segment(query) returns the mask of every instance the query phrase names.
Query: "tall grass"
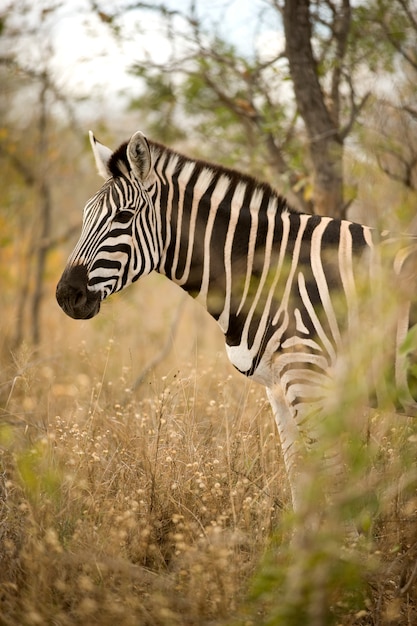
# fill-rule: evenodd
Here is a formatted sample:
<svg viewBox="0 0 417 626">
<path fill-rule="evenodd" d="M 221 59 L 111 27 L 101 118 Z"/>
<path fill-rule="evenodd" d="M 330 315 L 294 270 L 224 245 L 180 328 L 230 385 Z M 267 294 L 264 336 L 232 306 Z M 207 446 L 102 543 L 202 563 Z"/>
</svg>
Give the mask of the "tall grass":
<svg viewBox="0 0 417 626">
<path fill-rule="evenodd" d="M 305 475 L 306 509 L 298 518 L 291 513 L 288 489 L 275 428 L 264 390 L 235 373 L 223 354 L 222 339 L 201 310 L 187 304 L 172 351 L 132 393 L 132 384 L 165 342 L 165 334 L 179 298 L 169 285 L 161 289 L 157 276 L 103 308 L 99 317 L 87 323 L 66 319 L 52 301 L 44 320 L 48 339 L 36 353 L 24 345 L 15 354 L 3 349 L 0 446 L 1 453 L 0 514 L 0 624 L 9 625 L 214 625 L 389 625 L 416 624 L 417 562 L 416 426 L 413 420 L 364 409 L 362 405 L 340 401 L 329 409 L 336 419 L 327 421 L 326 432 L 342 441 L 348 475 L 331 503 L 324 505 L 318 496 L 323 477 L 314 458 Z M 345 526 L 352 518 L 360 530 L 359 537 L 346 541 Z M 346 438 L 346 422 L 356 422 Z M 344 383 L 352 397 L 352 380 Z"/>
</svg>

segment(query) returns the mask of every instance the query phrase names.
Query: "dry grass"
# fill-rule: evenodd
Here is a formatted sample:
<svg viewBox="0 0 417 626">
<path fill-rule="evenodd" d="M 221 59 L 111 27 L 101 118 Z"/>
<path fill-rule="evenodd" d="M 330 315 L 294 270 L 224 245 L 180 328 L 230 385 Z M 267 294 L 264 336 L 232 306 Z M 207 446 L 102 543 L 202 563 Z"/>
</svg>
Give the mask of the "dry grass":
<svg viewBox="0 0 417 626">
<path fill-rule="evenodd" d="M 0 625 L 137 625 L 306 624 L 387 625 L 416 623 L 417 504 L 415 473 L 416 428 L 413 421 L 381 427 L 378 414 L 368 421 L 368 432 L 350 448 L 351 478 L 344 495 L 318 532 L 305 532 L 304 520 L 294 520 L 289 511 L 287 486 L 274 425 L 263 389 L 234 374 L 223 353 L 222 339 L 202 310 L 187 305 L 171 354 L 145 380 L 134 393 L 128 389 L 164 343 L 166 330 L 181 295 L 155 276 L 105 307 L 98 318 L 87 323 L 66 319 L 51 300 L 45 323 L 46 342 L 35 353 L 23 346 L 15 355 L 3 347 L 2 394 L 0 525 Z M 341 526 L 354 509 L 364 537 L 349 548 L 343 548 Z M 310 501 L 307 515 L 314 513 L 314 484 L 319 479 L 313 474 L 307 488 Z M 290 530 L 299 529 L 299 542 L 289 542 Z"/>
<path fill-rule="evenodd" d="M 123 325 L 136 325 L 129 303 L 118 303 L 103 310 L 112 320 L 97 319 L 96 329 L 51 315 L 50 328 L 57 340 L 34 354 L 23 347 L 6 362 L 3 399 L 5 425 L 1 433 L 3 473 L 1 523 L 3 566 L 0 573 L 3 623 L 18 624 L 148 624 L 202 624 L 232 616 L 243 596 L 271 530 L 277 525 L 280 513 L 283 479 L 273 425 L 262 389 L 248 384 L 237 385 L 228 363 L 214 351 L 212 364 L 196 356 L 195 337 L 186 337 L 186 327 L 198 325 L 203 336 L 208 325 L 201 326 L 200 311 L 186 310 L 173 356 L 152 373 L 134 393 L 129 391 L 130 384 L 166 339 L 158 328 L 142 323 L 143 336 L 135 339 L 132 332 L 119 332 L 117 316 L 123 314 Z M 179 373 L 177 351 L 188 351 L 188 359 Z M 148 344 L 140 347 L 142 358 L 132 357 L 132 346 L 139 341 Z M 106 324 L 114 327 L 108 338 Z M 62 321 L 65 331 L 54 326 Z M 161 320 L 170 312 L 161 311 Z"/>
</svg>

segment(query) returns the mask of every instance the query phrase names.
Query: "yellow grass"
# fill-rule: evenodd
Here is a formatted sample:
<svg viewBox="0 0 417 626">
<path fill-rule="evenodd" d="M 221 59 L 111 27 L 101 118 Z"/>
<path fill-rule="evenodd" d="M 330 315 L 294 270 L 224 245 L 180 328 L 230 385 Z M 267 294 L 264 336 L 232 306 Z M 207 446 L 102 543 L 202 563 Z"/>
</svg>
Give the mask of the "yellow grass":
<svg viewBox="0 0 417 626">
<path fill-rule="evenodd" d="M 151 276 L 105 305 L 97 319 L 83 322 L 68 319 L 54 302 L 52 276 L 45 309 L 42 345 L 36 351 L 25 345 L 11 353 L 5 333 L 1 369 L 0 598 L 0 625 L 87 625 L 150 626 L 236 624 L 416 624 L 416 590 L 417 500 L 413 478 L 416 429 L 413 422 L 402 422 L 403 427 L 372 428 L 379 416 L 368 421 L 368 432 L 350 452 L 353 481 L 362 487 L 344 500 L 329 523 L 315 535 L 305 533 L 297 544 L 290 542 L 291 532 L 304 523 L 291 517 L 289 494 L 273 419 L 263 389 L 235 373 L 225 357 L 222 337 L 214 322 L 195 304 L 187 301 L 170 354 L 131 392 L 132 384 L 162 348 L 183 293 L 158 276 Z M 355 503 L 363 535 L 358 544 L 343 549 L 342 533 L 332 531 L 343 524 L 344 507 Z M 13 306 L 8 307 L 2 324 L 11 329 Z"/>
</svg>

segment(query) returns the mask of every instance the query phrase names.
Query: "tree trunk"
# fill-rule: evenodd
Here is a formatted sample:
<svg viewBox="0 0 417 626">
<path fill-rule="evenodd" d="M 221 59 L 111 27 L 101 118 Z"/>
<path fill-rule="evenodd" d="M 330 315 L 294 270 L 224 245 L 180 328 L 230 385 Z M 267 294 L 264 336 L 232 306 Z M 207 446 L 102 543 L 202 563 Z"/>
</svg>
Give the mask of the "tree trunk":
<svg viewBox="0 0 417 626">
<path fill-rule="evenodd" d="M 304 121 L 309 140 L 309 148 L 313 169 L 313 190 L 314 212 L 320 215 L 328 215 L 332 217 L 343 217 L 344 210 L 343 193 L 343 144 L 336 125 L 325 104 L 324 97 L 318 78 L 317 65 L 312 52 L 311 41 L 310 7 L 309 0 L 285 0 L 284 13 L 284 25 L 286 41 L 286 51 L 298 109 Z"/>
<path fill-rule="evenodd" d="M 51 225 L 51 197 L 49 180 L 48 143 L 48 130 L 47 126 L 48 110 L 47 105 L 48 83 L 46 73 L 43 77 L 40 99 L 39 140 L 38 155 L 40 163 L 39 202 L 39 238 L 34 260 L 35 267 L 34 286 L 31 309 L 32 327 L 32 341 L 35 346 L 40 342 L 41 324 L 40 320 L 42 300 L 44 295 L 43 290 L 44 285 L 46 261 L 49 249 L 49 245 Z"/>
</svg>

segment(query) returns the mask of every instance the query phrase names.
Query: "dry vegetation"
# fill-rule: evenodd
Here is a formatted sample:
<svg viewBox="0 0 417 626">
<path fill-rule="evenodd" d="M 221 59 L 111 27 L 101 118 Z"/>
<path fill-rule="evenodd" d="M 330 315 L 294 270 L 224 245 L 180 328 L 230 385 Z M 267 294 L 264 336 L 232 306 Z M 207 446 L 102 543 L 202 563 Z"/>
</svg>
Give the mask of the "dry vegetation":
<svg viewBox="0 0 417 626">
<path fill-rule="evenodd" d="M 95 320 L 80 323 L 65 317 L 53 300 L 53 276 L 44 320 L 45 340 L 36 353 L 24 346 L 12 353 L 3 344 L 1 376 L 0 593 L 0 625 L 80 625 L 159 626 L 184 625 L 326 624 L 373 625 L 416 624 L 417 510 L 415 460 L 417 426 L 409 419 L 381 427 L 382 415 L 372 415 L 348 449 L 351 481 L 331 511 L 317 511 L 314 485 L 320 480 L 313 471 L 306 485 L 306 519 L 324 513 L 325 522 L 317 532 L 305 531 L 304 519 L 294 520 L 289 510 L 288 491 L 275 429 L 263 389 L 235 374 L 224 356 L 221 336 L 206 314 L 190 302 L 184 309 L 172 351 L 132 393 L 132 384 L 165 343 L 166 334 L 182 293 L 156 275 L 109 302 Z M 363 531 L 359 541 L 343 548 L 343 521 L 354 514 Z M 295 527 L 298 540 L 288 542 Z M 4 318 L 5 326 L 14 322 Z"/>
</svg>

